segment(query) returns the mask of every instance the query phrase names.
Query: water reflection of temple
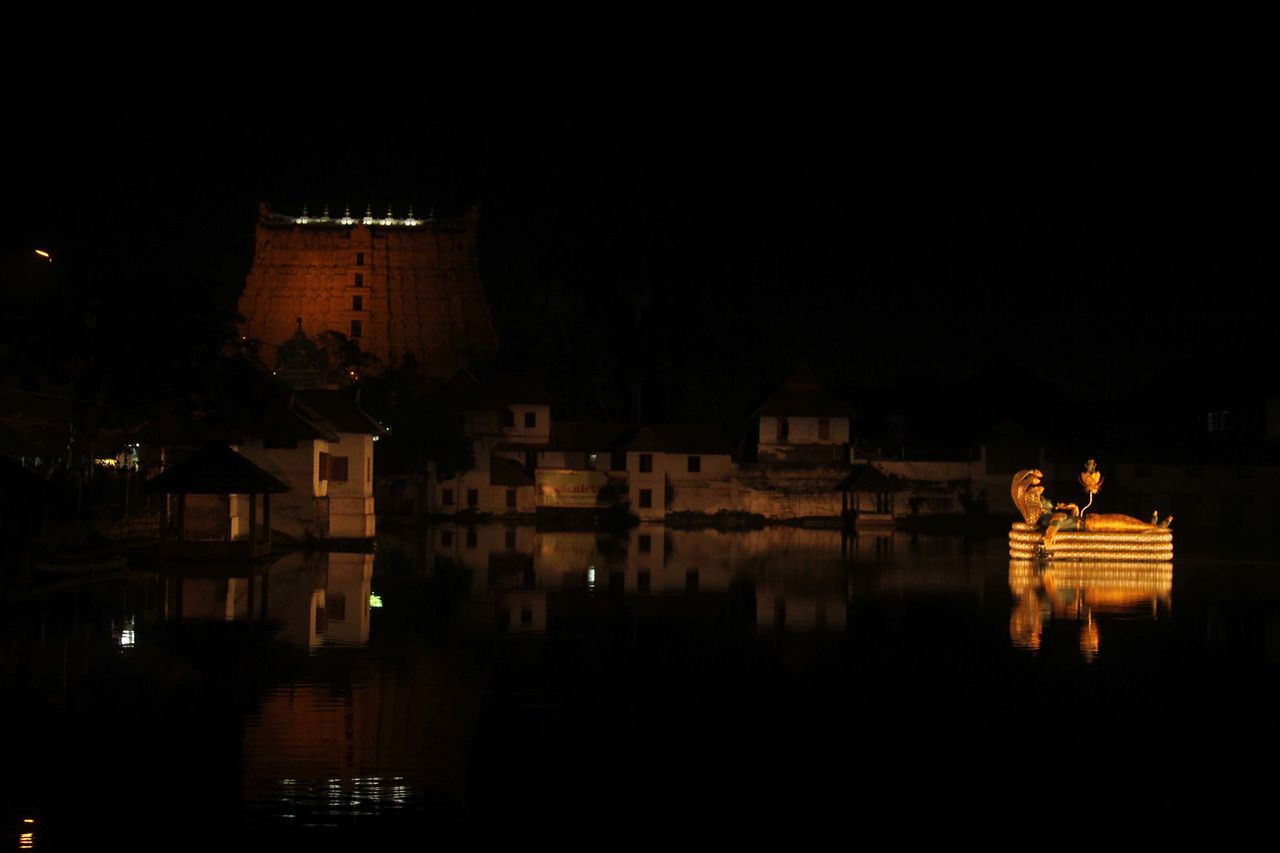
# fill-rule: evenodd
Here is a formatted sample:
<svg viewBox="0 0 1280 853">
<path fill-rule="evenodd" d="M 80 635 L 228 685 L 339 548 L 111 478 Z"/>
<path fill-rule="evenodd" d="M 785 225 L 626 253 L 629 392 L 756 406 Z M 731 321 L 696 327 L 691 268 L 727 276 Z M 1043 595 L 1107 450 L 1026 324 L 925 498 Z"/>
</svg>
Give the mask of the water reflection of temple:
<svg viewBox="0 0 1280 853">
<path fill-rule="evenodd" d="M 1067 563 L 1044 566 L 1029 561 L 1009 561 L 1009 585 L 1015 601 L 1010 621 L 1010 638 L 1014 646 L 1034 651 L 1041 648 L 1046 623 L 1055 620 L 1080 623 L 1079 636 L 1080 653 L 1088 661 L 1100 653 L 1102 629 L 1099 620 L 1111 617 L 1146 617 L 1153 621 L 1171 615 L 1172 563 Z"/>
<path fill-rule="evenodd" d="M 269 805 L 267 818 L 301 825 L 325 825 L 340 820 L 404 809 L 422 809 L 426 798 L 460 799 L 466 773 L 467 757 L 483 696 L 484 679 L 466 671 L 459 660 L 442 651 L 415 646 L 402 651 L 399 666 L 391 667 L 365 657 L 331 673 L 298 679 L 266 693 L 258 710 L 246 719 L 243 743 L 245 790 L 248 800 Z"/>
<path fill-rule="evenodd" d="M 373 555 L 364 553 L 294 552 L 287 554 L 261 571 L 217 564 L 201 566 L 198 574 L 192 571 L 191 564 L 160 567 L 162 609 L 159 615 L 167 619 L 246 621 L 267 620 L 280 624 L 277 637 L 296 647 L 314 649 L 326 644 L 365 645 L 369 636 Z"/>
<path fill-rule="evenodd" d="M 493 619 L 508 633 L 540 633 L 547 630 L 551 600 L 573 593 L 640 597 L 724 595 L 742 588 L 754 599 L 755 623 L 761 631 L 845 630 L 851 588 L 850 573 L 873 569 L 858 582 L 903 589 L 970 589 L 978 583 L 970 576 L 925 566 L 926 560 L 894 565 L 895 548 L 914 555 L 941 547 L 953 554 L 956 541 L 907 536 L 887 530 L 883 534 L 843 535 L 839 530 L 776 526 L 751 531 L 689 530 L 642 524 L 621 535 L 593 532 L 547 531 L 519 525 L 470 525 L 446 523 L 430 529 L 422 555 L 427 566 L 449 565 L 466 571 L 470 579 L 473 611 L 479 621 Z"/>
</svg>

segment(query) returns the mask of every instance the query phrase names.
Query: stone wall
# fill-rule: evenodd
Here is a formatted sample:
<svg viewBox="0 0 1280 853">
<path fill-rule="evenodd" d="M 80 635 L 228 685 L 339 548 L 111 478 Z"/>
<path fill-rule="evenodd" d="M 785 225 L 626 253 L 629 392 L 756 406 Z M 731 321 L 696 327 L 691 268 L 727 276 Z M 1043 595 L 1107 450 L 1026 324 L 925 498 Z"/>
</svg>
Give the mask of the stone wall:
<svg viewBox="0 0 1280 853">
<path fill-rule="evenodd" d="M 848 465 L 822 465 L 784 466 L 773 464 L 741 465 L 735 483 L 736 509 L 773 519 L 784 520 L 808 518 L 840 518 L 842 511 L 842 494 L 835 487 L 849 474 Z"/>
</svg>

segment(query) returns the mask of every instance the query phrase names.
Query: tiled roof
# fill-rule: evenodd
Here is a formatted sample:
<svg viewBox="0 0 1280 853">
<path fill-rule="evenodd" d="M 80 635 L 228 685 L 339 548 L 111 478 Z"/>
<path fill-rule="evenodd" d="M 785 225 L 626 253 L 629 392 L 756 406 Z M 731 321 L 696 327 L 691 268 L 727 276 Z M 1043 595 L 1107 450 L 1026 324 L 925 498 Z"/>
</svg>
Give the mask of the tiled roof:
<svg viewBox="0 0 1280 853">
<path fill-rule="evenodd" d="M 648 424 L 634 431 L 615 446 L 618 450 L 706 454 L 731 454 L 732 443 L 725 439 L 719 427 L 706 424 L 681 424 Z"/>
<path fill-rule="evenodd" d="M 851 405 L 827 389 L 808 371 L 802 370 L 795 373 L 769 395 L 753 413 L 753 417 L 771 416 L 794 417 L 850 417 L 852 413 Z"/>
<path fill-rule="evenodd" d="M 295 392 L 297 398 L 307 407 L 319 415 L 339 432 L 346 433 L 381 435 L 386 431 L 369 415 L 360 407 L 353 393 L 346 390 L 308 389 Z"/>
<path fill-rule="evenodd" d="M 478 378 L 466 369 L 459 369 L 451 378 L 437 388 L 437 392 L 445 406 L 455 411 L 493 411 L 512 405 L 549 405 L 551 400 L 541 382 L 536 377 L 505 374 L 494 374 Z"/>
<path fill-rule="evenodd" d="M 490 485 L 516 487 L 534 485 L 534 479 L 526 467 L 513 460 L 497 456 L 490 456 Z"/>
</svg>

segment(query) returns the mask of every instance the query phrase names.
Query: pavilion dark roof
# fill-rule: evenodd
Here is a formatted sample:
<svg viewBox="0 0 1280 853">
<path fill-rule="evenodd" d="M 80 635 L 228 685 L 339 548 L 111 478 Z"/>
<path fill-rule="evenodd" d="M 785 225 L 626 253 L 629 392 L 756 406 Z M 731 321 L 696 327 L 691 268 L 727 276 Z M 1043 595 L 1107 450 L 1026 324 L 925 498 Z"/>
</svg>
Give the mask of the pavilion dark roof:
<svg viewBox="0 0 1280 853">
<path fill-rule="evenodd" d="M 836 491 L 845 491 L 863 493 L 881 493 L 902 491 L 906 486 L 897 478 L 887 475 L 875 466 L 868 463 L 852 465 L 853 470 L 836 487 Z"/>
<path fill-rule="evenodd" d="M 223 445 L 209 444 L 173 465 L 143 485 L 144 492 L 166 494 L 224 494 L 281 493 L 289 491 L 290 487 L 240 454 Z"/>
</svg>

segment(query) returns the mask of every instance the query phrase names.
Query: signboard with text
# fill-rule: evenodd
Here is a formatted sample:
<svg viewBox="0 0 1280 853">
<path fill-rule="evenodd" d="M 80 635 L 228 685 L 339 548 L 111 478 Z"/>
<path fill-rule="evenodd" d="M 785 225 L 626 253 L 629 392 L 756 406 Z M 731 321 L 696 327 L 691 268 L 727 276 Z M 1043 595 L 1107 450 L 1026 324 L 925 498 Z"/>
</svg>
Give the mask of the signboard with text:
<svg viewBox="0 0 1280 853">
<path fill-rule="evenodd" d="M 592 470 L 548 469 L 538 468 L 535 473 L 536 507 L 575 508 L 595 509 L 609 506 L 604 493 L 609 480 L 605 472 Z"/>
</svg>

